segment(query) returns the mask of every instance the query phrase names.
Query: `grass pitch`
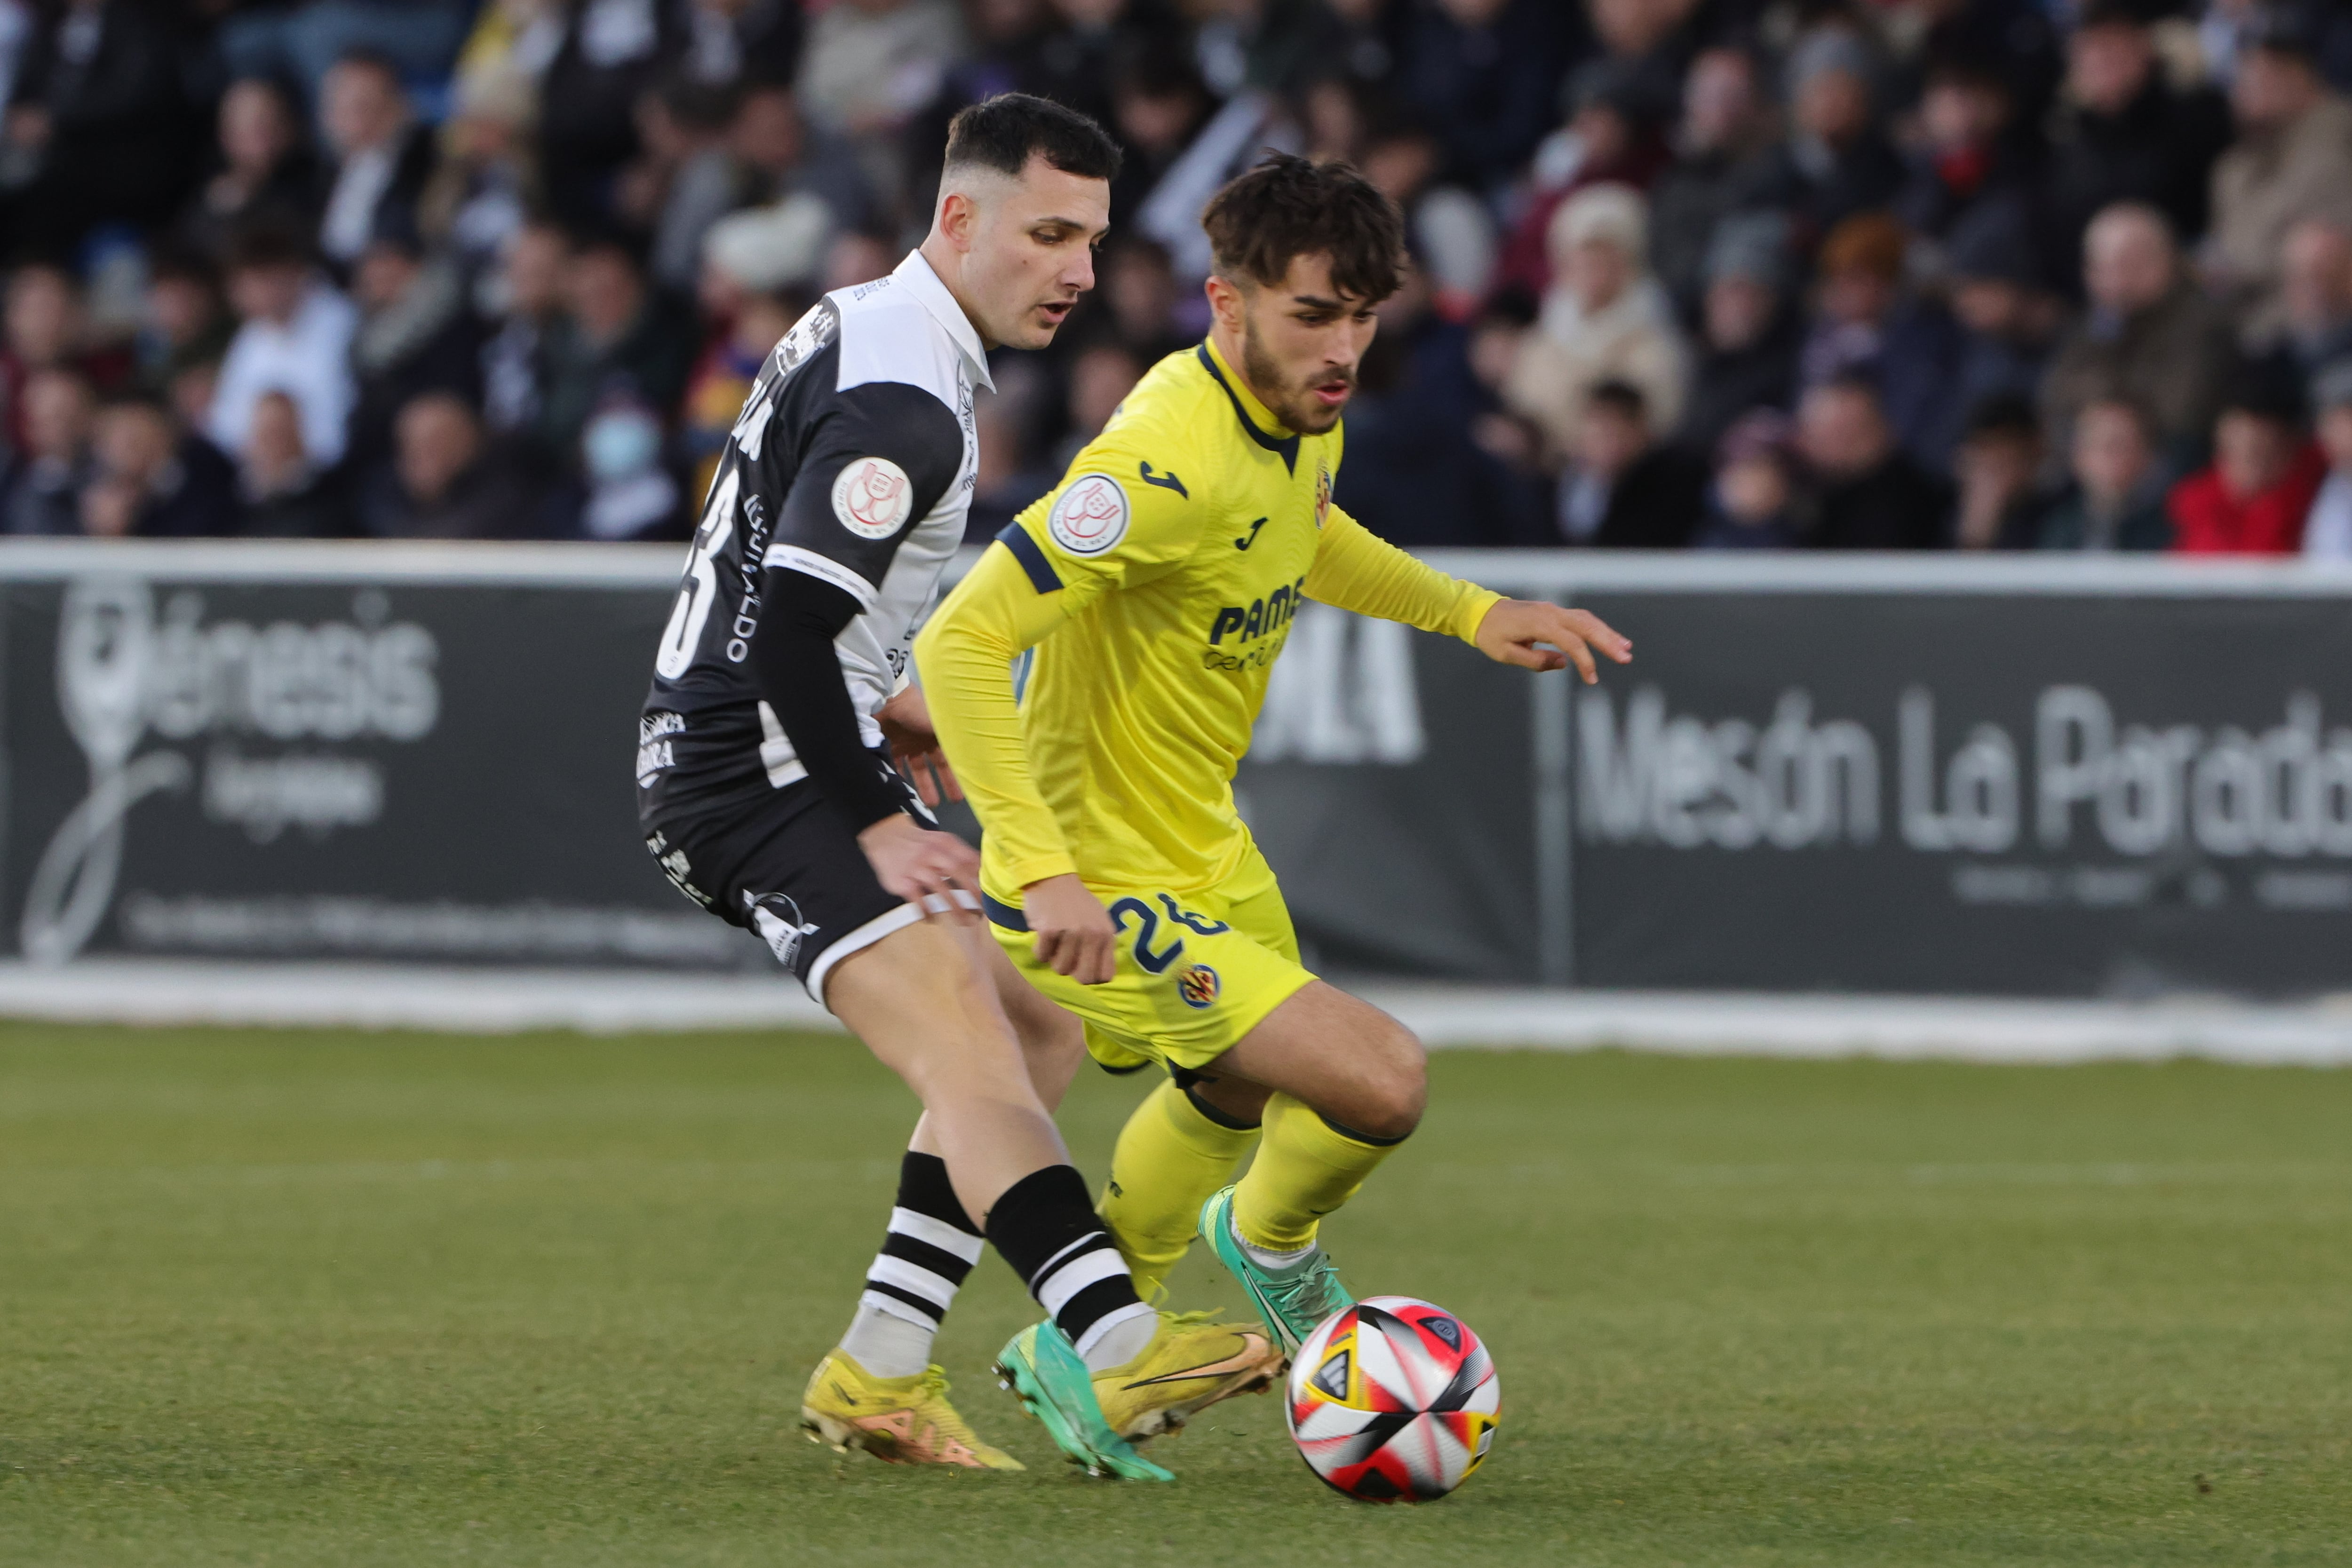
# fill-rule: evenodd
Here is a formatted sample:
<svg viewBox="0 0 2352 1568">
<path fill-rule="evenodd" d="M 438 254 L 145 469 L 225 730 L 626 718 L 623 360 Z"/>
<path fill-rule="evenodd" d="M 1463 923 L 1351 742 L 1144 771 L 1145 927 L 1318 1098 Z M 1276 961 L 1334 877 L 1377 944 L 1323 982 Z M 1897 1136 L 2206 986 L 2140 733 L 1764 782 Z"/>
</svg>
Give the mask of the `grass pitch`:
<svg viewBox="0 0 2352 1568">
<path fill-rule="evenodd" d="M 812 1447 L 793 1429 L 801 1379 L 845 1321 L 887 1203 L 910 1103 L 854 1045 L 804 1038 L 507 1039 L 0 1028 L 0 1564 L 1705 1564 L 2352 1563 L 2352 1074 L 2181 1065 L 2043 1070 L 1464 1053 L 1439 1057 L 1430 1121 L 1328 1233 L 1358 1289 L 1423 1293 L 1462 1312 L 1494 1345 L 1506 1397 L 1496 1455 L 1457 1497 L 1422 1510 L 1353 1506 L 1318 1486 L 1290 1451 L 1273 1398 L 1235 1400 L 1158 1449 L 1181 1484 L 1127 1487 L 1073 1476 L 982 1370 L 1028 1308 L 1001 1264 L 982 1263 L 941 1343 L 968 1413 L 1034 1467 L 1011 1478 L 896 1469 Z M 1085 1073 L 1066 1122 L 1093 1173 L 1138 1087 Z M 1239 1300 L 1197 1255 L 1178 1278 L 1180 1305 Z"/>
</svg>

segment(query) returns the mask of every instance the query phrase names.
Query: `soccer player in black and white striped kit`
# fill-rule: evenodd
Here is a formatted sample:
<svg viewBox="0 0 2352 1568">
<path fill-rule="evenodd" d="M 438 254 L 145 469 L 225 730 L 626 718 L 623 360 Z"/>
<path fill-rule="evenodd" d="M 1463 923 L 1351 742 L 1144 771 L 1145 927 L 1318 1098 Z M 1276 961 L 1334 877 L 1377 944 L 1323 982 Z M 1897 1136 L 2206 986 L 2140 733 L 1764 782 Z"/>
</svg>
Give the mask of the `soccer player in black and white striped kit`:
<svg viewBox="0 0 2352 1568">
<path fill-rule="evenodd" d="M 986 1239 L 1024 1281 L 1055 1324 L 1055 1361 L 1020 1391 L 1066 1452 L 1092 1470 L 1168 1479 L 1107 1427 L 1089 1379 L 1203 1328 L 1142 1305 L 1050 1118 L 1083 1050 L 1076 1022 L 1029 990 L 977 922 L 978 857 L 935 821 L 892 761 L 951 782 L 908 667 L 908 649 L 963 532 L 976 471 L 973 390 L 990 386 L 986 349 L 1045 347 L 1093 278 L 1091 252 L 1106 230 L 1118 149 L 1093 120 L 1052 102 L 1009 93 L 965 110 L 952 123 L 932 231 L 890 276 L 829 294 L 778 343 L 748 398 L 706 502 L 639 725 L 639 810 L 648 847 L 679 890 L 717 916 L 761 933 L 782 963 L 915 1090 L 925 1110 L 907 1155 L 890 1230 L 849 1333 L 811 1378 L 803 1421 L 823 1437 L 899 1461 L 1019 1468 L 977 1437 L 947 1400 L 929 1336 Z"/>
</svg>

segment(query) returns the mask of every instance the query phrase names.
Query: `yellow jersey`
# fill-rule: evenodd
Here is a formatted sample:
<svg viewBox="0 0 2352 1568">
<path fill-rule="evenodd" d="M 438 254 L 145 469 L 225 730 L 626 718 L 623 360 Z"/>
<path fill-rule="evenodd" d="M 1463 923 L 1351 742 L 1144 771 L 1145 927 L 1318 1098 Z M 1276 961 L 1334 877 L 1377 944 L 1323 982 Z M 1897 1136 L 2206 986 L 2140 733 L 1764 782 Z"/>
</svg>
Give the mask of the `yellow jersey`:
<svg viewBox="0 0 2352 1568">
<path fill-rule="evenodd" d="M 1073 871 L 1096 890 L 1148 887 L 1179 893 L 1215 885 L 1242 867 L 1254 847 L 1230 788 L 1294 617 L 1307 599 L 1470 639 L 1498 595 L 1439 573 L 1378 538 L 1330 503 L 1343 436 L 1286 431 L 1207 342 L 1153 366 L 1054 490 L 1013 522 L 932 617 L 914 645 L 934 724 L 984 830 L 983 880 L 993 895 L 1014 902 L 1024 885 Z M 1036 650 L 1016 700 L 1011 664 L 1029 647 Z"/>
</svg>

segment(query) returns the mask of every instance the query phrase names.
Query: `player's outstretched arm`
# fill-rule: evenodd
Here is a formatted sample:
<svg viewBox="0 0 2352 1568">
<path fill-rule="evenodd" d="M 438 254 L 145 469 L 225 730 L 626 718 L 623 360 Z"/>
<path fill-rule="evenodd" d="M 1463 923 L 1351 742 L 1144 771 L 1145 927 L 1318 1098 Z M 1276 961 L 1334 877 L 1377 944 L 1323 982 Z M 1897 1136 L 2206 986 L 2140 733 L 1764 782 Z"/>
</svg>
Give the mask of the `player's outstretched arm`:
<svg viewBox="0 0 2352 1568">
<path fill-rule="evenodd" d="M 1533 670 L 1556 670 L 1572 664 L 1587 685 L 1598 682 L 1596 653 L 1622 665 L 1632 661 L 1632 643 L 1589 612 L 1564 608 L 1548 601 L 1503 599 L 1493 604 L 1480 620 L 1473 641 L 1490 659 Z"/>
<path fill-rule="evenodd" d="M 916 641 L 916 655 L 929 690 L 931 718 L 942 747 L 953 758 L 976 813 L 996 842 L 1011 878 L 1023 889 L 1023 909 L 1041 962 L 1087 985 L 1109 980 L 1115 932 L 1105 908 L 1076 875 L 1074 860 L 1032 774 L 1007 668 L 1013 658 L 1064 623 L 1071 596 L 1058 589 L 1043 593 L 1003 543 L 993 546 L 932 616 Z"/>
</svg>

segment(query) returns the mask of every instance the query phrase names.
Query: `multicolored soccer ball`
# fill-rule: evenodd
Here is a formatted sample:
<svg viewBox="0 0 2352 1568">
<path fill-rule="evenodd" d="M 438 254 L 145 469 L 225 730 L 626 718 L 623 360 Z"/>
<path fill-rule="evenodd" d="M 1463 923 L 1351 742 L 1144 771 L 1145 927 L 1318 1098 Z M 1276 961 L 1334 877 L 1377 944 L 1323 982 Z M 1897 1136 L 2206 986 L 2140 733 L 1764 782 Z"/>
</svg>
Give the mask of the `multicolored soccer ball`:
<svg viewBox="0 0 2352 1568">
<path fill-rule="evenodd" d="M 1358 1500 L 1421 1502 L 1442 1498 L 1461 1485 L 1486 1457 L 1499 1419 L 1499 1384 L 1490 1356 L 1479 1340 L 1458 1318 L 1428 1301 L 1403 1296 L 1371 1297 L 1327 1319 L 1307 1340 L 1291 1364 L 1286 1410 L 1291 1434 L 1309 1469 L 1332 1488 Z"/>
</svg>

